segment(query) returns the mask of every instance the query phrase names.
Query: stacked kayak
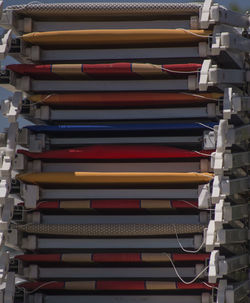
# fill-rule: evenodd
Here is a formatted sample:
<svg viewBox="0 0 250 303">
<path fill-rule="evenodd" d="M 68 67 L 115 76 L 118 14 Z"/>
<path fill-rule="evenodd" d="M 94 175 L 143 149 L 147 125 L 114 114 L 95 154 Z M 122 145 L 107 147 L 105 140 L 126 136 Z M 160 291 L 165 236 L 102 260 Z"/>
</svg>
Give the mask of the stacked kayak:
<svg viewBox="0 0 250 303">
<path fill-rule="evenodd" d="M 7 65 L 0 75 L 0 85 L 12 92 L 12 97 L 1 102 L 1 112 L 10 122 L 9 128 L 0 135 L 1 155 L 0 162 L 1 242 L 0 265 L 2 269 L 0 285 L 1 302 L 6 303 L 145 303 L 181 302 L 194 303 L 247 303 L 249 299 L 249 205 L 250 127 L 249 120 L 250 100 L 249 93 L 250 71 L 248 57 L 250 51 L 249 16 L 231 11 L 210 1 L 202 3 L 33 3 L 8 6 L 2 13 L 1 26 L 6 29 L 2 37 L 1 56 L 12 56 L 19 63 Z M 26 119 L 30 124 L 19 129 L 18 117 Z"/>
</svg>

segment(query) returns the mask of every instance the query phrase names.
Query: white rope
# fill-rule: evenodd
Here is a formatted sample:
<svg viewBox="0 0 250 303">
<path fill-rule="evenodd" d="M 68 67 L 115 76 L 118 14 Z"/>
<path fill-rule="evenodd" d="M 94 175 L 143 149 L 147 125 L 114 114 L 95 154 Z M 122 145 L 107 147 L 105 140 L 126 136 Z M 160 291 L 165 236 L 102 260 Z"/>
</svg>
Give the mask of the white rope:
<svg viewBox="0 0 250 303">
<path fill-rule="evenodd" d="M 173 261 L 169 255 L 167 254 L 165 255 L 169 258 L 169 262 L 170 261 L 177 276 L 181 281 L 182 282 L 187 285 L 189 285 L 195 282 L 209 267 L 210 266 L 206 266 L 195 278 L 190 281 L 186 281 L 182 278 L 178 272 L 178 271 Z"/>
<path fill-rule="evenodd" d="M 209 177 L 210 179 L 214 179 L 214 176 L 211 176 L 207 174 L 203 173 L 191 172 L 186 173 L 189 174 L 199 174 L 200 176 Z"/>
<path fill-rule="evenodd" d="M 49 95 L 48 95 L 40 101 L 38 102 L 36 102 L 30 103 L 30 107 L 35 106 L 41 104 L 43 104 L 45 100 L 46 100 L 52 96 L 56 94 L 51 94 Z M 29 100 L 28 97 L 27 99 Z"/>
<path fill-rule="evenodd" d="M 199 209 L 199 207 L 198 207 L 195 205 L 194 205 L 188 201 L 184 200 L 180 200 L 183 202 L 193 207 L 194 208 Z"/>
<path fill-rule="evenodd" d="M 183 94 L 188 95 L 201 98 L 202 99 L 210 100 L 215 101 L 220 101 L 220 99 L 211 98 L 204 96 L 196 94 L 187 93 L 184 92 L 180 94 Z"/>
<path fill-rule="evenodd" d="M 55 94 L 51 94 L 49 95 L 48 95 L 43 99 L 39 102 L 43 102 L 52 96 L 56 95 Z"/>
<path fill-rule="evenodd" d="M 185 74 L 189 74 L 200 73 L 200 71 L 196 70 L 198 71 L 178 71 L 165 68 L 162 66 L 152 64 L 152 66 L 156 67 L 157 69 L 166 71 L 172 73 Z"/>
<path fill-rule="evenodd" d="M 209 157 L 213 157 L 211 156 L 213 155 L 204 153 L 194 150 L 192 151 L 195 152 L 195 153 Z"/>
<path fill-rule="evenodd" d="M 209 177 L 211 180 L 214 179 L 214 176 L 211 176 L 203 173 L 199 173 L 199 175 L 201 175 L 205 177 Z"/>
<path fill-rule="evenodd" d="M 200 122 L 195 122 L 198 124 L 205 127 L 206 128 L 207 128 L 215 132 L 217 131 L 215 130 L 213 130 L 215 129 L 207 125 Z"/>
<path fill-rule="evenodd" d="M 179 237 L 177 233 L 176 234 L 176 238 L 179 245 L 182 250 L 187 253 L 197 253 L 201 250 L 205 243 L 205 240 L 203 240 L 202 244 L 200 246 L 197 250 L 189 250 L 184 248 L 181 243 L 179 239 Z"/>
<path fill-rule="evenodd" d="M 171 73 L 182 74 L 191 74 L 200 73 L 200 72 L 199 70 L 195 71 L 179 71 L 163 68 L 165 67 L 161 67 L 161 70 L 166 71 Z"/>
<path fill-rule="evenodd" d="M 197 253 L 201 250 L 205 243 L 205 238 L 203 241 L 200 246 L 197 250 L 188 250 L 184 248 L 179 239 L 178 233 L 177 233 L 175 224 L 173 224 L 175 231 L 176 238 L 178 243 L 180 247 L 184 252 L 191 253 Z"/>
<path fill-rule="evenodd" d="M 198 207 L 194 205 L 188 201 L 184 200 L 181 200 L 181 201 L 186 203 L 187 204 L 191 205 L 193 207 L 202 211 L 205 210 L 210 211 L 214 211 L 214 209 L 208 208 L 206 208 L 202 209 L 204 208 L 201 209 Z"/>
<path fill-rule="evenodd" d="M 22 206 L 22 211 L 25 212 L 31 212 L 37 210 L 40 205 L 44 203 L 45 203 L 45 201 L 41 201 L 37 203 L 36 208 L 25 208 L 25 206 Z"/>
<path fill-rule="evenodd" d="M 205 35 L 201 35 L 193 32 L 190 30 L 182 28 L 176 28 L 176 30 L 183 30 L 183 31 L 198 37 L 205 38 L 213 38 L 209 35 L 210 36 Z"/>
<path fill-rule="evenodd" d="M 56 281 L 48 281 L 50 282 L 46 282 L 42 284 L 33 290 L 32 291 L 28 291 L 23 287 L 19 287 L 17 286 L 18 288 L 24 291 L 24 293 L 28 294 L 32 294 L 39 290 L 41 288 L 47 285 L 58 282 Z"/>
<path fill-rule="evenodd" d="M 203 284 L 213 289 L 219 290 L 217 289 L 219 288 L 214 286 L 207 284 L 209 283 L 203 282 L 202 281 Z"/>
</svg>

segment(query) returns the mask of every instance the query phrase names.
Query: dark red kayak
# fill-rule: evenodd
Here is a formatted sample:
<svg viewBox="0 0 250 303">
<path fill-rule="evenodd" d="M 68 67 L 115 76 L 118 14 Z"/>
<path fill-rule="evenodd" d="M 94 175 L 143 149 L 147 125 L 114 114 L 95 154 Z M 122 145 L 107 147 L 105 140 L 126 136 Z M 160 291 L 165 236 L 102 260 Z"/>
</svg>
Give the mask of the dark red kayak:
<svg viewBox="0 0 250 303">
<path fill-rule="evenodd" d="M 44 152 L 36 153 L 25 150 L 20 150 L 16 151 L 20 154 L 23 154 L 32 159 L 53 159 L 57 160 L 60 159 L 71 160 L 80 159 L 84 160 L 109 159 L 125 159 L 166 159 L 189 158 L 206 158 L 211 155 L 212 151 L 192 151 L 171 147 L 159 145 L 92 145 L 94 146 L 89 146 L 69 149 L 55 150 Z"/>
</svg>

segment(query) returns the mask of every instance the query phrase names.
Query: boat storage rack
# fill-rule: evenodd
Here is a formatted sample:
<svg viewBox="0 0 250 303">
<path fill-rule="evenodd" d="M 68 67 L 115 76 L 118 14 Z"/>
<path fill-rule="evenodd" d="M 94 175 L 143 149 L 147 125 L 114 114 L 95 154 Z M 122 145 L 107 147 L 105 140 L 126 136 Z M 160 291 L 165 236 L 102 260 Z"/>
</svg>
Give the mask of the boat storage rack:
<svg viewBox="0 0 250 303">
<path fill-rule="evenodd" d="M 250 15 L 232 11 L 210 0 L 200 3 L 114 2 L 44 3 L 36 2 L 7 6 L 7 1 L 0 1 L 0 25 L 3 30 L 0 46 L 0 58 L 3 62 L 0 75 L 0 86 L 10 92 L 10 98 L 1 98 L 0 109 L 10 126 L 0 134 L 0 287 L 0 303 L 163 303 L 167 302 L 180 303 L 185 299 L 186 303 L 249 303 L 250 291 L 249 249 L 250 137 Z M 6 65 L 4 59 L 9 55 L 18 63 Z M 20 127 L 19 118 L 27 120 L 27 126 Z"/>
</svg>

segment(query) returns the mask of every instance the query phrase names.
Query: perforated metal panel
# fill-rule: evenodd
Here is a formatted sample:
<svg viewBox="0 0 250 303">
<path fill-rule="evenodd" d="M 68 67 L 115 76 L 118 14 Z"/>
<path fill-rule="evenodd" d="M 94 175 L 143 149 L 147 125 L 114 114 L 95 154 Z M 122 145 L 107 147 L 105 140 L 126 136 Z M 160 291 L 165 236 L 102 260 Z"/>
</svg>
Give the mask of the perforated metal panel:
<svg viewBox="0 0 250 303">
<path fill-rule="evenodd" d="M 130 236 L 128 237 L 149 236 L 169 235 L 182 234 L 189 234 L 202 233 L 205 226 L 197 224 L 175 224 L 177 225 L 169 224 L 28 224 L 24 225 L 17 225 L 18 230 L 29 233 L 39 234 L 62 235 L 82 236 L 103 237 Z"/>
<path fill-rule="evenodd" d="M 67 17 L 67 19 L 72 18 L 90 18 L 103 17 L 106 19 L 112 17 L 112 18 L 119 17 L 130 17 L 128 18 L 140 17 L 147 18 L 172 16 L 189 15 L 198 14 L 201 4 L 197 3 L 66 3 L 44 4 L 32 4 L 8 6 L 8 10 L 14 10 L 18 15 L 27 16 L 34 18 L 50 18 L 48 17 L 58 18 Z"/>
</svg>

